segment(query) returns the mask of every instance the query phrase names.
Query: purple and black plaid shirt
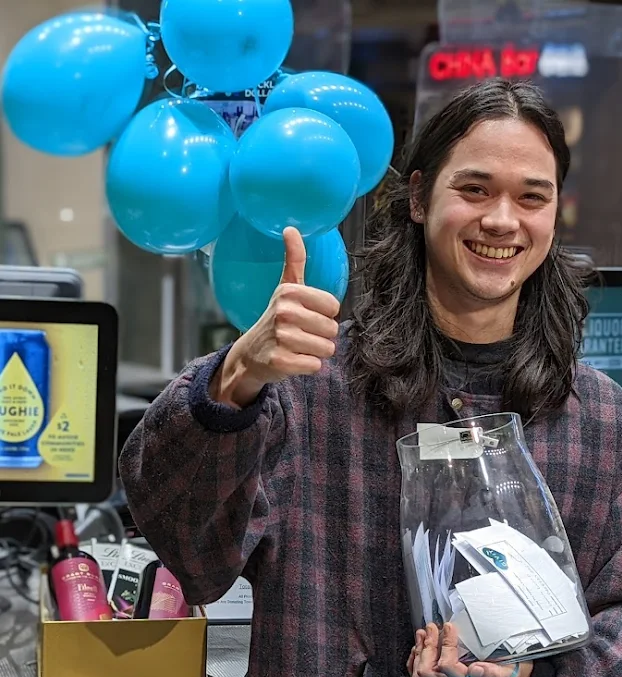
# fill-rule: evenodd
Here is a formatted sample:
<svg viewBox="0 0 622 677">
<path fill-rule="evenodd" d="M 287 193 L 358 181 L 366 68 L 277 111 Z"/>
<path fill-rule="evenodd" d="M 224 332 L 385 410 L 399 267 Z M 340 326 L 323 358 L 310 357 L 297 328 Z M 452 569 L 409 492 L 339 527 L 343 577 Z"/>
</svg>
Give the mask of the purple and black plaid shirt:
<svg viewBox="0 0 622 677">
<path fill-rule="evenodd" d="M 156 400 L 128 441 L 120 459 L 121 474 L 136 523 L 167 566 L 178 578 L 190 604 L 215 602 L 243 574 L 254 586 L 254 613 L 249 677 L 395 677 L 406 674 L 405 665 L 413 640 L 402 562 L 399 516 L 401 474 L 395 444 L 399 437 L 415 430 L 418 422 L 432 423 L 500 411 L 498 396 L 454 390 L 438 396 L 437 402 L 391 426 L 373 407 L 353 400 L 343 375 L 343 343 L 317 376 L 295 378 L 264 388 L 255 404 L 239 412 L 207 399 L 208 384 L 226 351 L 193 362 Z M 571 397 L 560 416 L 525 427 L 527 443 L 550 487 L 564 520 L 594 619 L 596 636 L 589 648 L 536 663 L 534 676 L 583 677 L 622 677 L 622 389 L 602 374 L 580 365 L 576 381 L 577 397 Z M 458 415 L 451 405 L 457 397 L 462 404 Z"/>
</svg>

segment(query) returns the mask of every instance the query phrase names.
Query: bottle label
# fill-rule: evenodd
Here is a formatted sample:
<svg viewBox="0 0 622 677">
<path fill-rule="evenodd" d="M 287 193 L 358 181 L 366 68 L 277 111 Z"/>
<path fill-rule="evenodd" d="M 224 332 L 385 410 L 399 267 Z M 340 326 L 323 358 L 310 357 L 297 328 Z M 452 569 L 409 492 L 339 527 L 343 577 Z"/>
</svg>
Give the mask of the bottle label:
<svg viewBox="0 0 622 677">
<path fill-rule="evenodd" d="M 107 602 L 104 582 L 100 571 L 96 563 L 86 559 L 76 557 L 57 562 L 52 568 L 50 574 L 58 607 L 60 620 L 79 621 L 108 620 L 112 618 L 112 612 Z"/>
<path fill-rule="evenodd" d="M 165 619 L 186 618 L 190 616 L 189 608 L 185 600 L 179 584 L 173 575 L 165 568 L 161 567 L 156 572 L 149 614 L 149 619 Z"/>
<path fill-rule="evenodd" d="M 133 613 L 133 607 L 136 601 L 137 592 L 141 573 L 148 563 L 158 558 L 153 551 L 126 542 L 121 548 L 111 583 L 109 587 L 109 597 L 117 618 L 131 618 Z"/>
</svg>

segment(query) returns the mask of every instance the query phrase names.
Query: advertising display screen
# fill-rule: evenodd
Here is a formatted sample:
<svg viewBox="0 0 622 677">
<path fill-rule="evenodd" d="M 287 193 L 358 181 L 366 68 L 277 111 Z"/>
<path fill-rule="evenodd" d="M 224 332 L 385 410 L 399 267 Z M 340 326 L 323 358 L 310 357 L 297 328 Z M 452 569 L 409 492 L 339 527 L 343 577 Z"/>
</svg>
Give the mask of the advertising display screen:
<svg viewBox="0 0 622 677">
<path fill-rule="evenodd" d="M 15 323 L 0 321 L 0 481 L 63 481 L 92 482 L 94 473 L 95 441 L 95 414 L 97 394 L 97 361 L 98 327 L 86 325 Z"/>
<path fill-rule="evenodd" d="M 39 505 L 52 504 L 98 503 L 107 499 L 113 491 L 116 474 L 116 382 L 118 323 L 116 311 L 109 304 L 85 301 L 15 297 L 0 299 L 0 503 Z"/>
</svg>

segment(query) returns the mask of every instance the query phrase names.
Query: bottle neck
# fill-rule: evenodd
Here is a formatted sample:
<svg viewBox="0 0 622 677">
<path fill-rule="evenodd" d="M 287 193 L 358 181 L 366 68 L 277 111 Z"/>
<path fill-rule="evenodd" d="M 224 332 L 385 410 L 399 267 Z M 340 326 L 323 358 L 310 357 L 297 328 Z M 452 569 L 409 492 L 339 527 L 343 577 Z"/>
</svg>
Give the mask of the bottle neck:
<svg viewBox="0 0 622 677">
<path fill-rule="evenodd" d="M 77 549 L 78 545 L 78 540 L 75 531 L 73 523 L 71 520 L 59 520 L 56 525 L 55 530 L 55 541 L 58 548 L 62 550 L 65 549 L 73 548 Z"/>
</svg>

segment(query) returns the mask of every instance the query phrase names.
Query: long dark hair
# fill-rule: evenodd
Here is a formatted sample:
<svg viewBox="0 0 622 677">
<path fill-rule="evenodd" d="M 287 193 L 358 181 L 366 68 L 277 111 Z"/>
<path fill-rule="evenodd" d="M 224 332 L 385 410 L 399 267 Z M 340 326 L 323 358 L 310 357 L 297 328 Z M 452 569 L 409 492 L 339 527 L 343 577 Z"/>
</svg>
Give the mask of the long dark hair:
<svg viewBox="0 0 622 677">
<path fill-rule="evenodd" d="M 427 401 L 443 383 L 443 345 L 446 340 L 435 324 L 426 294 L 426 246 L 423 227 L 414 224 L 410 215 L 410 176 L 416 170 L 422 171 L 417 202 L 426 210 L 437 177 L 457 142 L 477 123 L 486 120 L 508 118 L 524 120 L 541 130 L 548 139 L 556 160 L 558 189 L 560 193 L 570 164 L 570 157 L 562 124 L 558 116 L 545 102 L 539 90 L 531 84 L 494 79 L 476 85 L 462 92 L 423 126 L 413 143 L 405 151 L 401 170 L 388 186 L 368 225 L 370 237 L 362 255 L 363 294 L 353 313 L 347 359 L 354 391 L 365 394 L 394 415 Z M 573 383 L 582 327 L 589 308 L 583 292 L 585 272 L 559 244 L 555 243 L 543 263 L 522 286 L 515 323 L 511 358 L 504 368 L 504 406 L 529 419 L 559 411 L 573 390 Z"/>
</svg>

